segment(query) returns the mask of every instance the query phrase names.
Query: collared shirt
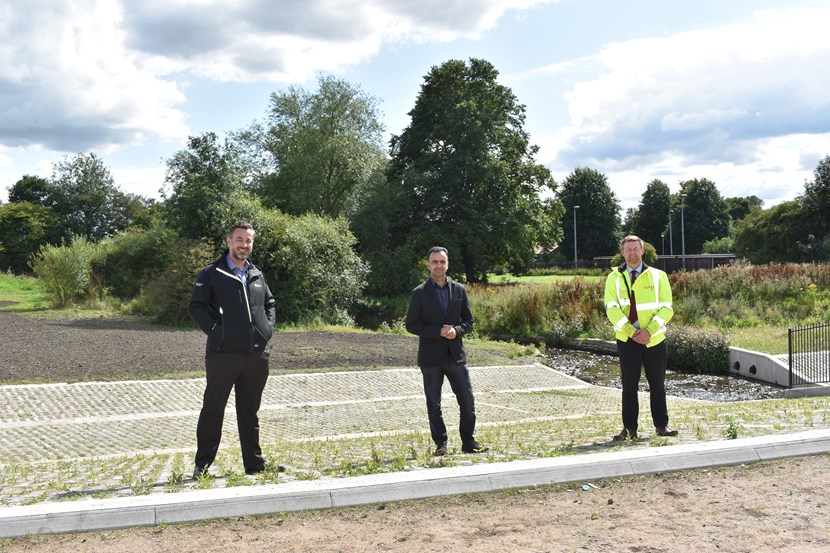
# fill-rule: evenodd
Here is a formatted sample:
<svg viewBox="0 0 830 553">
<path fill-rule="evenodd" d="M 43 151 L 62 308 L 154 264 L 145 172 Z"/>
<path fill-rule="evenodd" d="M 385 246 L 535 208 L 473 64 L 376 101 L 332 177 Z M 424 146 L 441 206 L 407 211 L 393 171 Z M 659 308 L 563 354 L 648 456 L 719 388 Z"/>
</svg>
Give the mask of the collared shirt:
<svg viewBox="0 0 830 553">
<path fill-rule="evenodd" d="M 632 271 L 636 271 L 638 277 L 642 274 L 643 268 L 643 263 L 641 262 L 639 266 L 633 269 L 626 265 L 626 270 L 628 271 L 629 279 L 630 281 L 631 279 L 631 275 Z"/>
<path fill-rule="evenodd" d="M 445 280 L 444 286 L 439 286 L 430 275 L 433 286 L 435 289 L 442 309 L 445 315 L 448 311 L 449 303 L 449 291 L 448 280 Z"/>
<path fill-rule="evenodd" d="M 239 268 L 234 262 L 232 257 L 230 253 L 226 256 L 226 260 L 229 267 L 233 272 L 240 280 L 247 289 L 247 283 L 248 271 L 251 265 L 251 263 L 246 259 L 242 268 Z"/>
</svg>

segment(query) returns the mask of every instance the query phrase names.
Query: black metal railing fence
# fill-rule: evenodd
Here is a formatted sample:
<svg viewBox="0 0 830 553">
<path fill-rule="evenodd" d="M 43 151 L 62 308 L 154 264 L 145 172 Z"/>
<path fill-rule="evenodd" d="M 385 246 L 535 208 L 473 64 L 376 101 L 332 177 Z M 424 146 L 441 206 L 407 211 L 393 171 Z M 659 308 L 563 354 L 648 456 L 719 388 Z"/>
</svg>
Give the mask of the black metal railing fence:
<svg viewBox="0 0 830 553">
<path fill-rule="evenodd" d="M 813 383 L 825 383 L 830 382 L 830 323 L 822 323 L 820 324 L 807 325 L 788 330 L 789 350 L 790 387 Z"/>
</svg>

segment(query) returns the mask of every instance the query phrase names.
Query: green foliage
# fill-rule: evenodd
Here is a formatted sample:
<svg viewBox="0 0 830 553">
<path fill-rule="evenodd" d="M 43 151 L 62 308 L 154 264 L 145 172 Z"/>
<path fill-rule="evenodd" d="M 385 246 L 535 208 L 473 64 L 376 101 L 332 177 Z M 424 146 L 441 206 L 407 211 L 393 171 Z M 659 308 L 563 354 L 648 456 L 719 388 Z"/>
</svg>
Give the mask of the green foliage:
<svg viewBox="0 0 830 553">
<path fill-rule="evenodd" d="M 141 198 L 125 194 L 116 187 L 110 171 L 95 154 L 79 154 L 73 157 L 65 157 L 63 161 L 54 166 L 52 181 L 52 194 L 46 200 L 45 205 L 49 206 L 61 216 L 66 225 L 65 236 L 69 234 L 83 236 L 92 241 L 97 241 L 109 236 L 133 223 L 133 218 L 141 215 L 144 205 Z"/>
<path fill-rule="evenodd" d="M 84 237 L 76 237 L 70 246 L 63 242 L 59 245 L 43 245 L 33 259 L 32 264 L 33 271 L 44 287 L 48 295 L 55 306 L 61 308 L 66 307 L 83 297 L 90 284 L 91 267 L 95 256 L 95 245 L 89 242 Z"/>
<path fill-rule="evenodd" d="M 100 274 L 107 291 L 113 296 L 122 299 L 129 299 L 138 295 L 143 284 L 166 269 L 169 263 L 173 262 L 180 239 L 173 230 L 157 222 L 149 229 L 134 227 L 118 233 L 103 243 L 103 252 L 99 260 L 93 267 L 95 273 Z"/>
<path fill-rule="evenodd" d="M 657 244 L 662 242 L 662 235 L 667 234 L 668 218 L 671 206 L 670 191 L 668 185 L 659 179 L 653 179 L 648 185 L 642 196 L 633 221 L 632 232 L 648 243 Z"/>
<path fill-rule="evenodd" d="M 349 311 L 358 301 L 365 286 L 368 267 L 353 250 L 355 239 L 344 218 L 334 219 L 312 214 L 307 214 L 300 217 L 289 219 L 284 229 L 263 229 L 262 235 L 267 235 L 274 248 L 260 253 L 257 258 L 266 272 L 269 285 L 276 299 L 278 319 L 282 321 L 306 323 L 317 320 L 326 323 L 338 323 L 351 322 Z"/>
<path fill-rule="evenodd" d="M 717 330 L 705 329 L 695 327 L 669 324 L 667 334 L 668 358 L 668 367 L 674 370 L 695 371 L 699 373 L 726 374 L 729 370 L 729 342 L 726 337 Z"/>
<path fill-rule="evenodd" d="M 805 183 L 805 191 L 801 201 L 806 216 L 803 222 L 810 234 L 818 238 L 817 243 L 818 247 L 813 248 L 808 259 L 819 259 L 826 260 L 830 259 L 830 241 L 825 239 L 830 235 L 830 154 L 819 162 L 813 173 L 813 180 Z"/>
<path fill-rule="evenodd" d="M 708 240 L 703 245 L 703 253 L 708 254 L 735 253 L 735 247 L 733 238 L 729 236 Z"/>
<path fill-rule="evenodd" d="M 727 209 L 727 205 L 717 189 L 715 183 L 705 178 L 685 181 L 680 183 L 681 188 L 680 193 L 673 198 L 672 225 L 672 236 L 675 252 L 681 251 L 682 239 L 685 233 L 685 250 L 687 254 L 695 254 L 703 252 L 703 244 L 708 240 L 715 238 L 729 235 L 730 229 L 730 219 Z M 681 194 L 686 196 L 680 199 Z"/>
<path fill-rule="evenodd" d="M 675 273 L 669 276 L 674 295 L 675 319 L 685 324 L 714 325 L 723 329 L 740 326 L 753 326 L 761 324 L 776 324 L 797 323 L 824 318 L 830 306 L 830 264 L 772 264 L 756 266 L 745 263 L 738 263 L 733 265 L 717 267 L 711 270 Z M 690 307 L 686 308 L 686 302 L 691 302 Z"/>
<path fill-rule="evenodd" d="M 25 201 L 17 203 L 9 203 L 0 205 L 0 270 L 9 270 L 19 274 L 27 271 L 32 257 L 38 250 L 42 244 L 51 243 L 56 240 L 60 232 L 55 225 L 55 215 L 51 209 Z"/>
<path fill-rule="evenodd" d="M 527 272 L 527 276 L 547 276 L 551 275 L 566 276 L 585 276 L 594 277 L 607 275 L 608 270 L 600 267 L 583 267 L 575 269 L 573 268 L 565 268 L 552 267 L 548 268 L 532 268 Z"/>
<path fill-rule="evenodd" d="M 482 335 L 502 337 L 508 336 L 530 338 L 545 337 L 548 344 L 556 344 L 564 337 L 603 334 L 606 326 L 610 328 L 604 312 L 604 282 L 576 278 L 561 281 L 548 285 L 530 285 L 496 286 L 472 285 L 468 287 L 477 332 Z"/>
<path fill-rule="evenodd" d="M 729 197 L 724 199 L 727 207 L 727 211 L 733 224 L 733 225 L 747 216 L 752 210 L 761 209 L 764 203 L 762 199 L 754 195 L 744 197 Z"/>
<path fill-rule="evenodd" d="M 357 86 L 331 76 L 321 76 L 318 80 L 318 90 L 312 93 L 295 86 L 271 95 L 271 103 L 265 125 L 257 124 L 237 135 L 239 142 L 249 150 L 256 159 L 266 160 L 259 169 L 255 187 L 267 205 L 293 215 L 299 215 L 309 212 L 336 217 L 342 215 L 349 217 L 354 213 L 360 195 L 374 173 L 385 165 L 385 157 L 382 136 L 383 128 L 377 100 L 366 94 Z"/>
<path fill-rule="evenodd" d="M 578 167 L 563 181 L 558 195 L 563 204 L 567 214 L 562 220 L 564 236 L 561 242 L 560 252 L 568 259 L 573 259 L 574 234 L 573 223 L 573 207 L 580 206 L 576 211 L 576 224 L 578 256 L 587 259 L 599 256 L 611 255 L 619 250 L 619 242 L 621 238 L 620 204 L 618 199 L 608 183 L 607 176 L 587 167 Z"/>
<path fill-rule="evenodd" d="M 763 264 L 775 261 L 782 262 L 808 260 L 811 247 L 805 225 L 808 218 L 802 209 L 798 200 L 781 203 L 767 210 L 755 210 L 751 212 L 735 226 L 734 233 L 735 251 L 737 255 L 757 264 Z"/>
<path fill-rule="evenodd" d="M 404 295 L 372 297 L 364 296 L 360 301 L 355 316 L 355 322 L 360 328 L 376 329 L 390 332 L 396 329 L 403 329 L 402 322 L 407 312 L 409 300 L 409 294 Z"/>
<path fill-rule="evenodd" d="M 0 272 L 0 297 L 5 302 L 10 302 L 12 305 L 7 305 L 2 308 L 5 311 L 27 311 L 41 308 L 47 299 L 42 283 L 34 278 L 26 276 L 15 276 L 11 274 Z"/>
<path fill-rule="evenodd" d="M 218 244 L 224 237 L 233 219 L 240 216 L 232 210 L 232 200 L 243 191 L 243 179 L 245 172 L 238 150 L 231 144 L 220 144 L 216 133 L 206 133 L 200 136 L 188 138 L 188 150 L 179 151 L 167 161 L 166 188 L 162 192 L 165 197 L 165 215 L 168 223 L 186 239 L 195 239 L 206 237 Z"/>
<path fill-rule="evenodd" d="M 133 311 L 151 317 L 155 322 L 172 325 L 179 325 L 190 321 L 188 307 L 193 285 L 200 270 L 215 260 L 213 248 L 209 240 L 203 238 L 183 241 L 177 245 L 173 258 L 163 267 L 165 271 L 149 279 L 143 288 L 141 295 L 132 304 Z"/>
<path fill-rule="evenodd" d="M 425 79 L 411 115 L 411 122 L 400 136 L 393 136 L 388 184 L 395 199 L 390 228 L 391 246 L 409 245 L 412 251 L 424 251 L 432 245 L 443 245 L 449 249 L 451 269 L 463 273 L 469 282 L 479 281 L 493 266 L 508 265 L 521 269 L 532 266 L 534 247 L 539 244 L 557 241 L 559 237 L 558 219 L 563 215 L 559 200 L 543 201 L 539 194 L 556 187 L 549 170 L 533 160 L 539 148 L 531 144 L 524 128 L 525 112 L 511 90 L 497 82 L 498 71 L 488 61 L 472 58 L 468 64 L 460 60 L 452 60 L 432 69 Z"/>
</svg>

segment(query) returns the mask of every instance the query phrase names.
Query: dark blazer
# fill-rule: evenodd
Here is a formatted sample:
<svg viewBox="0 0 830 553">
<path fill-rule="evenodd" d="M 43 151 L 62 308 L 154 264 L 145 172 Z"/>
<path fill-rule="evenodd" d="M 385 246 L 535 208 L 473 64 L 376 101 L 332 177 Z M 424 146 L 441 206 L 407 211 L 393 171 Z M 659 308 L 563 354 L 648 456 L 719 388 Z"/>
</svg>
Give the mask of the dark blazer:
<svg viewBox="0 0 830 553">
<path fill-rule="evenodd" d="M 429 278 L 412 291 L 405 323 L 407 331 L 420 337 L 417 363 L 421 367 L 438 367 L 444 365 L 448 352 L 457 363 L 466 363 L 466 355 L 463 343 L 463 335 L 472 330 L 473 320 L 469 300 L 464 286 L 448 278 L 446 284 L 449 288 L 449 302 L 448 311 L 444 315 L 433 280 Z M 458 336 L 451 341 L 440 336 L 440 330 L 444 324 L 453 325 Z"/>
</svg>

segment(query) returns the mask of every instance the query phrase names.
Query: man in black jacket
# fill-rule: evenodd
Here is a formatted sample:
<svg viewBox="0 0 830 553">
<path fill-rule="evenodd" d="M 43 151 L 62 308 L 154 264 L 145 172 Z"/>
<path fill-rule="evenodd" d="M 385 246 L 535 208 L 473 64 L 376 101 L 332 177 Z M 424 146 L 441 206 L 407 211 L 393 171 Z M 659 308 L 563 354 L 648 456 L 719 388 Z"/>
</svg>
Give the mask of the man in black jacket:
<svg viewBox="0 0 830 553">
<path fill-rule="evenodd" d="M 259 443 L 259 427 L 258 412 L 269 371 L 269 353 L 264 350 L 272 335 L 275 323 L 275 301 L 260 269 L 247 260 L 253 249 L 255 231 L 248 221 L 237 221 L 232 226 L 226 239 L 228 249 L 214 262 L 201 271 L 193 289 L 189 307 L 190 316 L 207 336 L 205 364 L 207 384 L 197 427 L 197 450 L 195 462 L 194 478 L 206 475 L 209 467 L 214 461 L 220 444 L 224 413 L 231 389 L 235 387 L 235 397 L 238 428 L 245 473 L 251 475 L 267 469 Z"/>
<path fill-rule="evenodd" d="M 431 436 L 437 447 L 435 456 L 447 455 L 447 430 L 443 419 L 441 405 L 441 393 L 445 375 L 450 383 L 460 408 L 460 422 L 459 429 L 462 441 L 462 451 L 466 453 L 478 453 L 488 451 L 474 439 L 476 417 L 473 393 L 466 362 L 466 356 L 462 336 L 472 329 L 473 319 L 465 287 L 445 276 L 449 265 L 447 249 L 440 247 L 434 247 L 429 250 L 428 257 L 429 278 L 412 291 L 406 319 L 406 328 L 408 332 L 419 336 L 418 364 L 422 372 Z"/>
</svg>

